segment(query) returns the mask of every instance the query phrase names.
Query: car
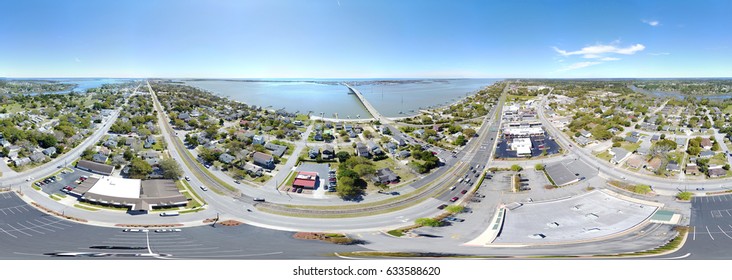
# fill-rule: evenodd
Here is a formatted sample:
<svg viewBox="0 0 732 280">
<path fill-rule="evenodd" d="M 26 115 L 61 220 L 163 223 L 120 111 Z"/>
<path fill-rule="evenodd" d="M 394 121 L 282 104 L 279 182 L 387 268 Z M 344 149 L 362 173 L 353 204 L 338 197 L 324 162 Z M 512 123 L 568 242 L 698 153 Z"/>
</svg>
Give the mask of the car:
<svg viewBox="0 0 732 280">
<path fill-rule="evenodd" d="M 400 193 L 395 191 L 390 193 L 392 195 L 400 195 Z"/>
<path fill-rule="evenodd" d="M 40 182 L 36 182 L 35 185 L 37 186 L 41 186 L 41 183 Z"/>
<path fill-rule="evenodd" d="M 452 186 L 452 188 L 451 186 L 449 190 L 452 191 L 456 189 L 456 186 Z"/>
<path fill-rule="evenodd" d="M 443 204 L 437 207 L 437 208 L 441 210 L 447 207 L 449 205 L 445 204 Z"/>
<path fill-rule="evenodd" d="M 465 194 L 469 191 L 466 190 L 463 190 L 459 193 L 464 194 Z"/>
<path fill-rule="evenodd" d="M 208 188 L 206 186 L 202 185 L 201 184 L 200 189 L 204 191 L 208 191 Z"/>
<path fill-rule="evenodd" d="M 473 176 L 477 178 L 478 176 L 479 178 L 479 175 L 481 174 L 477 173 Z"/>
<path fill-rule="evenodd" d="M 123 232 L 149 232 L 149 230 L 147 229 L 134 229 L 126 228 L 128 229 L 124 229 Z"/>
<path fill-rule="evenodd" d="M 304 188 L 299 188 L 297 191 L 297 193 L 302 193 L 303 189 Z"/>
<path fill-rule="evenodd" d="M 186 176 L 185 175 L 185 180 L 188 181 L 192 180 L 189 178 L 191 177 Z"/>
<path fill-rule="evenodd" d="M 458 200 L 460 198 L 456 197 L 454 197 L 449 200 L 452 202 L 454 202 Z"/>
<path fill-rule="evenodd" d="M 265 199 L 264 198 L 260 198 L 256 197 L 258 198 L 253 198 L 253 201 L 260 202 L 265 202 Z"/>
<path fill-rule="evenodd" d="M 154 231 L 157 233 L 174 232 L 181 232 L 181 229 L 158 229 Z"/>
<path fill-rule="evenodd" d="M 238 180 L 234 180 L 234 181 L 236 184 L 240 184 L 242 183 Z"/>
</svg>

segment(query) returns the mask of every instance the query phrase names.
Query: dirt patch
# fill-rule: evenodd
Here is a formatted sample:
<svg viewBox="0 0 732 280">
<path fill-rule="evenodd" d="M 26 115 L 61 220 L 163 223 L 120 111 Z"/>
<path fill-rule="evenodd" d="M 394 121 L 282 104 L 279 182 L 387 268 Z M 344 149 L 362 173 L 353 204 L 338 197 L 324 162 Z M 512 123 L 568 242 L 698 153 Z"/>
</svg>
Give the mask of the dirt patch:
<svg viewBox="0 0 732 280">
<path fill-rule="evenodd" d="M 352 239 L 342 234 L 325 233 L 305 232 L 298 232 L 293 235 L 293 238 L 303 240 L 318 240 L 332 243 L 337 244 L 347 245 L 356 244 L 360 243 L 362 241 Z"/>
<path fill-rule="evenodd" d="M 244 223 L 234 220 L 228 220 L 224 221 L 217 223 L 224 226 L 238 226 L 243 224 Z"/>
</svg>

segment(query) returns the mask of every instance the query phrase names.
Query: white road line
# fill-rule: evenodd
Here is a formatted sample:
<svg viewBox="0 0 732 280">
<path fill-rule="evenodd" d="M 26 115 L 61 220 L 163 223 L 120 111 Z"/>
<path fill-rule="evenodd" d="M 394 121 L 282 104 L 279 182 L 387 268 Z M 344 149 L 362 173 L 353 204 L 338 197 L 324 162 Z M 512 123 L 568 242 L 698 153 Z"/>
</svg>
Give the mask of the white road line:
<svg viewBox="0 0 732 280">
<path fill-rule="evenodd" d="M 15 214 L 14 210 L 13 212 L 11 208 L 6 208 L 7 210 L 11 212 L 11 214 Z"/>
<path fill-rule="evenodd" d="M 687 253 L 687 254 L 680 256 L 675 257 L 663 258 L 662 259 L 672 260 L 675 259 L 681 259 L 689 257 L 691 254 L 692 253 Z"/>
<path fill-rule="evenodd" d="M 48 223 L 44 223 L 36 219 L 33 219 L 37 222 L 41 223 L 44 227 L 46 226 L 55 228 L 61 230 L 65 229 L 64 228 L 55 226 L 55 225 Z M 28 223 L 30 223 L 29 221 Z"/>
<path fill-rule="evenodd" d="M 15 231 L 19 232 L 28 236 L 32 236 L 32 235 L 22 231 L 16 228 L 9 224 L 6 225 L 8 226 L 14 229 L 12 230 Z"/>
<path fill-rule="evenodd" d="M 0 211 L 5 215 L 9 215 L 5 213 L 4 209 L 0 209 Z"/>
<path fill-rule="evenodd" d="M 722 227 L 718 225 L 718 227 L 722 232 L 724 235 L 731 239 L 732 239 L 732 236 L 730 236 L 721 228 Z"/>
<path fill-rule="evenodd" d="M 55 232 L 55 231 L 48 228 L 45 227 L 47 226 L 42 225 L 38 225 L 34 224 L 29 221 L 24 221 L 33 227 L 34 228 L 39 228 L 43 230 L 46 230 L 51 232 Z"/>
<path fill-rule="evenodd" d="M 728 215 L 732 216 L 732 214 L 730 214 L 729 210 L 725 210 L 725 211 Z"/>
<path fill-rule="evenodd" d="M 706 230 L 707 230 L 709 235 L 712 240 L 714 240 L 714 239 L 710 231 L 709 232 L 708 226 L 705 226 Z"/>
<path fill-rule="evenodd" d="M 9 235 L 14 238 L 16 238 L 18 237 L 8 232 L 4 229 L 1 227 L 0 226 L 0 231 L 2 231 L 4 233 Z"/>
<path fill-rule="evenodd" d="M 696 233 L 696 229 L 694 225 L 693 230 L 693 240 L 695 240 Z"/>
<path fill-rule="evenodd" d="M 22 223 L 16 223 L 19 227 L 23 227 L 22 228 L 20 228 L 25 230 L 25 229 L 41 234 L 45 234 L 44 232 L 38 231 L 32 228 L 30 228 L 21 224 Z"/>
</svg>

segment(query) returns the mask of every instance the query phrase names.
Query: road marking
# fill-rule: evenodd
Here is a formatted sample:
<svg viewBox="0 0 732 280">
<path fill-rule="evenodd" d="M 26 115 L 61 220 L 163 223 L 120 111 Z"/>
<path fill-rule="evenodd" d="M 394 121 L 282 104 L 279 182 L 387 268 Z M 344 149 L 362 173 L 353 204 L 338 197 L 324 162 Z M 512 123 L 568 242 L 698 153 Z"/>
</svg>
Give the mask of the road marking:
<svg viewBox="0 0 732 280">
<path fill-rule="evenodd" d="M 12 230 L 19 232 L 28 236 L 32 236 L 32 235 L 22 231 L 16 228 L 9 224 L 6 225 L 12 228 L 14 229 Z"/>
<path fill-rule="evenodd" d="M 695 240 L 696 233 L 696 229 L 694 225 L 693 230 L 693 240 Z"/>
<path fill-rule="evenodd" d="M 11 234 L 5 230 L 1 227 L 0 228 L 0 229 L 2 232 L 7 234 L 13 237 L 13 238 L 17 238 L 17 236 L 16 236 L 12 234 Z"/>
<path fill-rule="evenodd" d="M 732 214 L 730 214 L 729 210 L 725 210 L 725 211 L 728 215 L 732 216 Z"/>
<path fill-rule="evenodd" d="M 712 240 L 714 240 L 714 239 L 711 233 L 708 228 L 708 226 L 705 226 L 705 227 L 708 232 L 708 233 Z"/>
<path fill-rule="evenodd" d="M 16 224 L 20 227 L 22 227 L 22 229 L 26 229 L 40 234 L 45 234 L 44 232 L 38 231 L 32 228 L 30 228 L 19 223 Z"/>
<path fill-rule="evenodd" d="M 37 222 L 40 222 L 44 227 L 46 226 L 51 227 L 62 230 L 65 228 L 54 226 L 53 224 L 49 223 L 44 223 L 36 219 L 33 219 Z"/>
<path fill-rule="evenodd" d="M 5 213 L 4 209 L 0 209 L 0 212 L 1 210 L 4 215 L 8 215 L 9 214 Z"/>
<path fill-rule="evenodd" d="M 711 210 L 710 213 L 713 219 L 714 218 L 721 218 L 722 216 L 721 211 L 719 210 Z"/>
<path fill-rule="evenodd" d="M 11 212 L 11 214 L 15 214 L 15 212 L 13 212 L 11 208 L 6 208 L 7 210 Z"/>
<path fill-rule="evenodd" d="M 34 228 L 39 228 L 43 230 L 46 230 L 51 232 L 55 232 L 56 231 L 47 228 L 43 225 L 38 225 L 34 224 L 29 221 L 24 221 L 33 227 Z"/>
<path fill-rule="evenodd" d="M 730 236 L 721 228 L 722 227 L 718 225 L 718 227 L 722 232 L 724 235 L 731 239 L 732 239 L 732 236 Z"/>
</svg>

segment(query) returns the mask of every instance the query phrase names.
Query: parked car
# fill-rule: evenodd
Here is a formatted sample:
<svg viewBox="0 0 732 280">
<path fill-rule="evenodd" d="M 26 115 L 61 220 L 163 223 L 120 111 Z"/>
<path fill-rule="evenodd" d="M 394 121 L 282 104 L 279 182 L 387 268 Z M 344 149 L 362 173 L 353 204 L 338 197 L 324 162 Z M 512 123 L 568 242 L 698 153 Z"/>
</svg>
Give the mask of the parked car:
<svg viewBox="0 0 732 280">
<path fill-rule="evenodd" d="M 129 229 L 124 229 L 123 232 L 149 232 L 149 230 L 147 229 L 133 229 L 127 228 Z"/>
<path fill-rule="evenodd" d="M 181 229 L 158 229 L 154 231 L 157 233 L 174 232 L 181 232 Z"/>
</svg>

